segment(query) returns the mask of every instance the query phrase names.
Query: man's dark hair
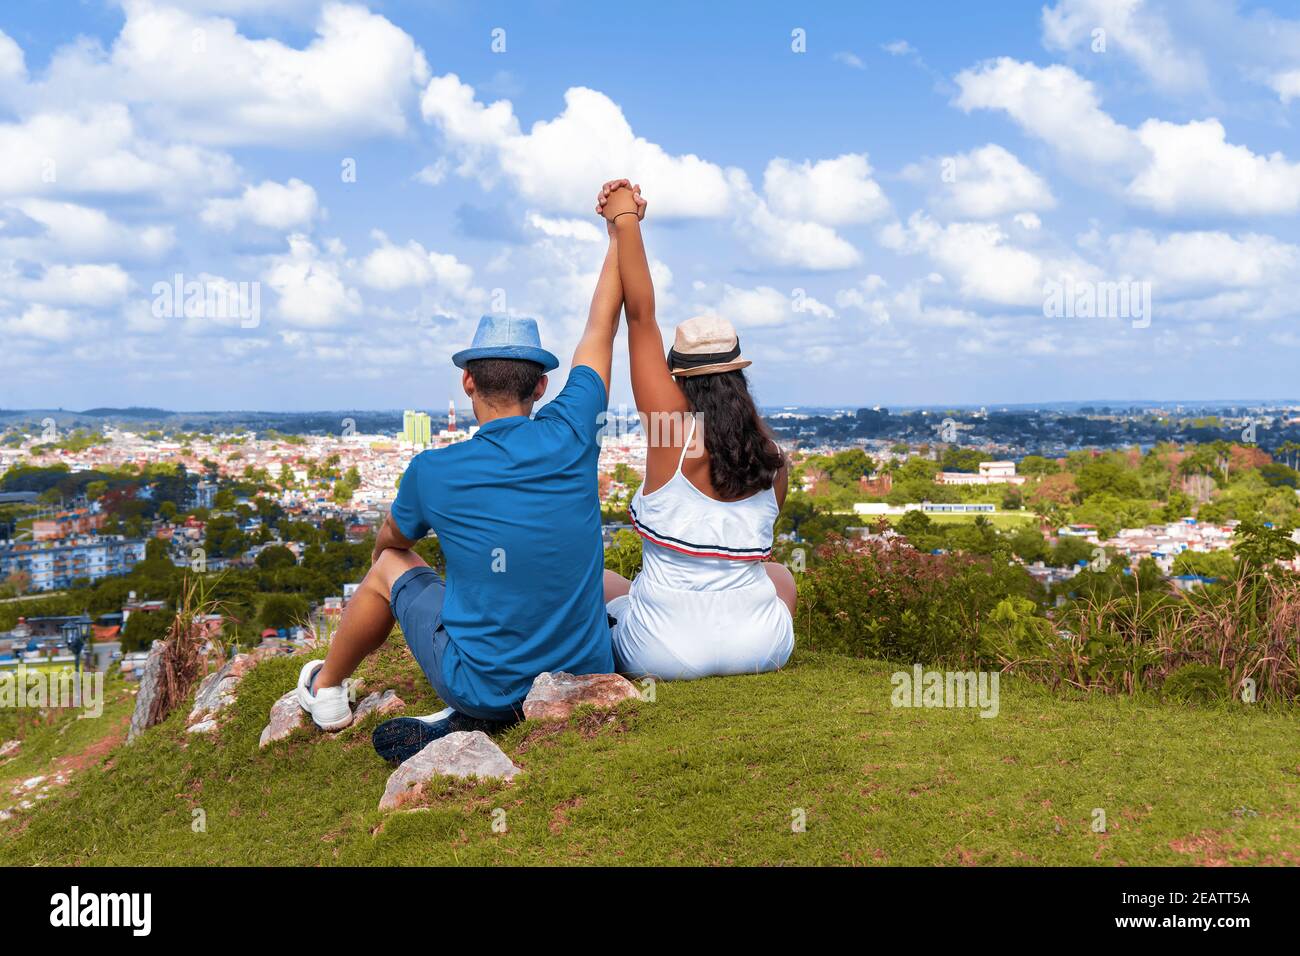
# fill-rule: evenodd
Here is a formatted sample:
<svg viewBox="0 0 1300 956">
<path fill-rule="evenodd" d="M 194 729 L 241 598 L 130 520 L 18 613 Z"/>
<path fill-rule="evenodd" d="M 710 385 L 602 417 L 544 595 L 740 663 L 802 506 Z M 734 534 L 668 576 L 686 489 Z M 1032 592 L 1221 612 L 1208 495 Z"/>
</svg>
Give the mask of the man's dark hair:
<svg viewBox="0 0 1300 956">
<path fill-rule="evenodd" d="M 467 361 L 465 367 L 473 379 L 477 390 L 486 400 L 521 402 L 530 399 L 545 370 L 540 363 L 519 359 L 506 359 L 486 358 Z"/>
</svg>

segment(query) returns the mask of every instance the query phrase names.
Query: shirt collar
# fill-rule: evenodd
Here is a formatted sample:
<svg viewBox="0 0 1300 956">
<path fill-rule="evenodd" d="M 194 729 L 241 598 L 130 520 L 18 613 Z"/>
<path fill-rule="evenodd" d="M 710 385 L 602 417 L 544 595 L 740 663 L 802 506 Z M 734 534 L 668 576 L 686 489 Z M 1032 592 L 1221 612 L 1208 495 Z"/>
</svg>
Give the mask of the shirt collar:
<svg viewBox="0 0 1300 956">
<path fill-rule="evenodd" d="M 498 426 L 505 426 L 512 423 L 529 420 L 529 416 L 519 415 L 513 415 L 494 419 L 486 423 L 479 426 L 477 434 L 481 434 L 487 431 L 496 430 Z"/>
</svg>

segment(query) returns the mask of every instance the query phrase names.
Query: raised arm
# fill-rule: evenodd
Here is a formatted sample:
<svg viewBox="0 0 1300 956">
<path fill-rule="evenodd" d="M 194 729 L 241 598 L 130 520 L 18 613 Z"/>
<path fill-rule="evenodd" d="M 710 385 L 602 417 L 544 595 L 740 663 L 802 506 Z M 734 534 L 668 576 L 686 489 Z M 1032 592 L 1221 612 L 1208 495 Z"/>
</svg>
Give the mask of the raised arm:
<svg viewBox="0 0 1300 956">
<path fill-rule="evenodd" d="M 676 470 L 682 446 L 691 430 L 688 415 L 690 408 L 684 395 L 670 373 L 656 316 L 653 285 L 640 227 L 644 206 L 640 201 L 639 188 L 625 186 L 607 193 L 598 203 L 598 208 L 612 225 L 617 239 L 619 268 L 627 317 L 632 387 L 647 439 L 646 489 L 652 491 L 661 486 Z"/>
<path fill-rule="evenodd" d="M 572 362 L 573 367 L 584 365 L 591 367 L 602 379 L 608 397 L 610 384 L 613 342 L 617 331 L 618 317 L 624 299 L 618 269 L 616 236 L 611 226 L 609 230 L 609 245 L 594 291 L 586 327 L 574 354 Z"/>
<path fill-rule="evenodd" d="M 612 225 L 616 236 L 618 262 L 628 326 L 632 387 L 638 410 L 647 414 L 658 412 L 686 412 L 688 408 L 684 397 L 669 372 L 660 331 L 656 322 L 654 289 L 640 227 L 644 204 L 639 202 L 639 186 L 629 190 L 625 185 L 610 192 L 601 207 L 602 213 Z"/>
</svg>

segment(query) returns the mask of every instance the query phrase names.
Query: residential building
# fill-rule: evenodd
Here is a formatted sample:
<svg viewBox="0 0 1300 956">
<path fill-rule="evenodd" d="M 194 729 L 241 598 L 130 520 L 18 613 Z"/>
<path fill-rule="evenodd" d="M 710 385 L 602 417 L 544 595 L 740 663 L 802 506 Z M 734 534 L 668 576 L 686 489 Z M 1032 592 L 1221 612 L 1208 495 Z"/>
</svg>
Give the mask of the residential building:
<svg viewBox="0 0 1300 956">
<path fill-rule="evenodd" d="M 138 539 L 127 539 L 121 536 L 87 536 L 56 541 L 11 542 L 0 546 L 0 579 L 16 574 L 27 575 L 32 590 L 44 591 L 68 588 L 78 579 L 95 581 L 108 576 L 126 574 L 145 557 L 146 541 Z"/>
<path fill-rule="evenodd" d="M 955 472 L 939 472 L 935 477 L 936 483 L 947 485 L 959 485 L 1022 484 L 1027 480 L 1026 476 L 1017 475 L 1014 461 L 985 461 L 979 463 L 979 473 Z"/>
<path fill-rule="evenodd" d="M 427 413 L 411 410 L 404 411 L 402 441 L 415 446 L 429 446 L 432 442 L 432 433 L 431 418 Z"/>
</svg>

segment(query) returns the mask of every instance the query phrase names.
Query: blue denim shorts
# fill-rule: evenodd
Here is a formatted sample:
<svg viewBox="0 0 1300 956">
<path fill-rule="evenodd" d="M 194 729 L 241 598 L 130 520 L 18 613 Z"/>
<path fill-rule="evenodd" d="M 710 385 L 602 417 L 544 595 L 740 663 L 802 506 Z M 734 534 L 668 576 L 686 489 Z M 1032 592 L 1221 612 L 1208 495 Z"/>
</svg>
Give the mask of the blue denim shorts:
<svg viewBox="0 0 1300 956">
<path fill-rule="evenodd" d="M 404 572 L 394 583 L 390 596 L 390 606 L 413 656 L 441 700 L 458 711 L 473 716 L 496 716 L 479 713 L 480 709 L 459 699 L 447 689 L 444 677 L 443 660 L 450 637 L 442 623 L 442 609 L 446 590 L 443 580 L 431 567 L 417 567 Z"/>
</svg>

